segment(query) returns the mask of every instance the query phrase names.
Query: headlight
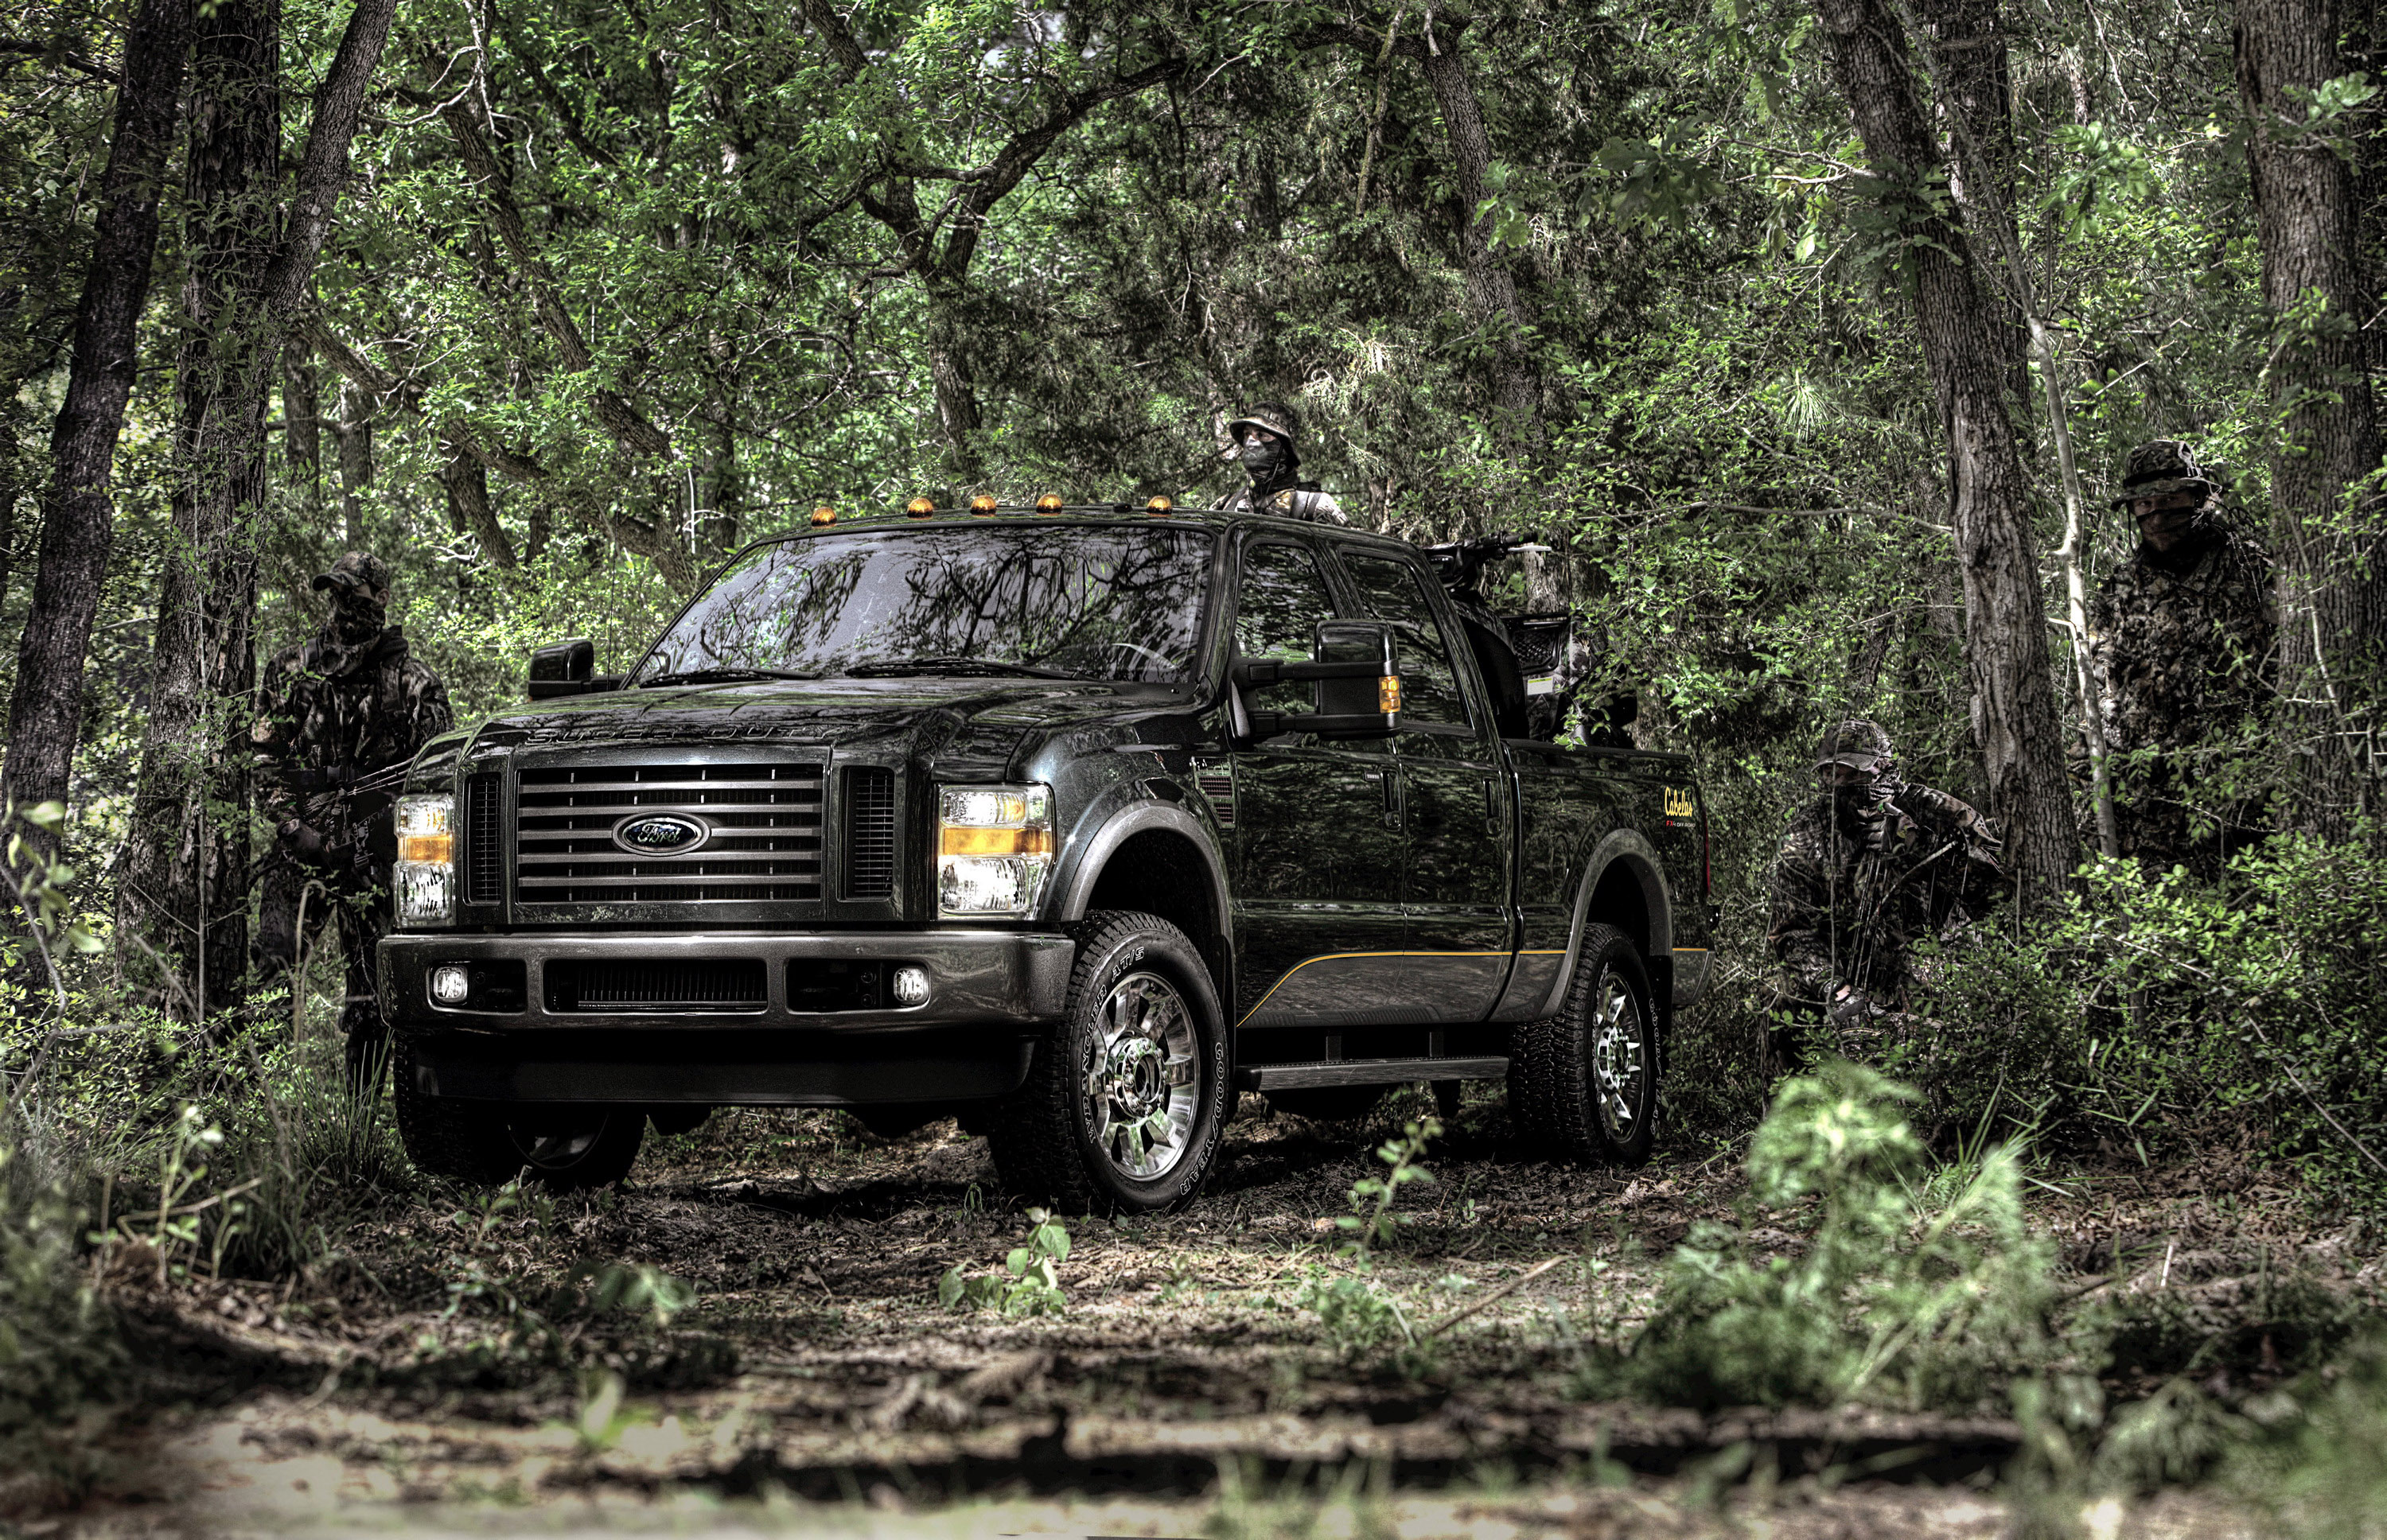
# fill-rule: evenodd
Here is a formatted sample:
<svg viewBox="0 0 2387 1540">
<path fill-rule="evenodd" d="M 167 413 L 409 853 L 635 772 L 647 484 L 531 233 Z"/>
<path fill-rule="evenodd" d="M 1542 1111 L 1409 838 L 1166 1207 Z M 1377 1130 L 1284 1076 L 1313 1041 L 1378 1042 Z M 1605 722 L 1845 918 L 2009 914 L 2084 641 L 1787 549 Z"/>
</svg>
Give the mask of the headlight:
<svg viewBox="0 0 2387 1540">
<path fill-rule="evenodd" d="M 398 853 L 394 875 L 396 920 L 399 926 L 423 927 L 452 923 L 454 913 L 453 854 L 454 799 L 448 794 L 401 796 L 397 802 L 396 817 Z"/>
<path fill-rule="evenodd" d="M 951 786 L 939 789 L 938 898 L 940 913 L 944 917 L 1023 915 L 1030 909 L 1053 862 L 1054 845 L 1049 786 L 1034 784 L 1007 786 Z"/>
</svg>

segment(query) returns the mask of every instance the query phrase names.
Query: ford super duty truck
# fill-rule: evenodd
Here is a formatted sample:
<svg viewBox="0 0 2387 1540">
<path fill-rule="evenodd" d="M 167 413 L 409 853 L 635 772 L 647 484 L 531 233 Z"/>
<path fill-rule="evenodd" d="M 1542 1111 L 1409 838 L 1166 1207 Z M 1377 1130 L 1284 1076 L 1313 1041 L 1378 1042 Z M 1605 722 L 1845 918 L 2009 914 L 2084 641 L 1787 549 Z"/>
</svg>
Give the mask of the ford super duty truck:
<svg viewBox="0 0 2387 1540">
<path fill-rule="evenodd" d="M 993 508 L 829 523 L 746 549 L 623 675 L 598 676 L 587 640 L 540 649 L 530 663 L 531 705 L 434 740 L 412 764 L 399 805 L 395 928 L 378 953 L 399 1130 L 419 1166 L 467 1180 L 602 1184 L 626 1173 L 646 1127 L 687 1129 L 717 1105 L 845 1106 L 883 1132 L 950 1115 L 986 1135 L 1006 1185 L 1069 1210 L 1153 1210 L 1191 1199 L 1210 1170 L 1239 1089 L 1312 1115 L 1360 1112 L 1392 1084 L 1505 1079 L 1514 1127 L 1552 1156 L 1636 1162 L 1649 1151 L 1669 1017 L 1709 982 L 1708 825 L 1686 760 L 1623 748 L 1572 749 L 1526 735 L 1528 682 L 1493 617 L 1455 608 L 1420 549 L 1391 538 L 1264 516 L 1051 505 Z"/>
</svg>

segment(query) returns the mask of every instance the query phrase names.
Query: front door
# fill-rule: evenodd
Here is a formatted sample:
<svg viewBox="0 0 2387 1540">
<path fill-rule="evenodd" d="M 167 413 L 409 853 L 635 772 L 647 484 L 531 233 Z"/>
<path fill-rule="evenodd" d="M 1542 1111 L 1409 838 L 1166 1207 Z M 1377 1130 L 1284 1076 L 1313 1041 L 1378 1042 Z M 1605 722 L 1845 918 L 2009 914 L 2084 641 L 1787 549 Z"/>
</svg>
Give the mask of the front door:
<svg viewBox="0 0 2387 1540">
<path fill-rule="evenodd" d="M 1508 823 L 1511 817 L 1509 784 L 1500 764 L 1489 717 L 1471 677 L 1462 674 L 1427 592 L 1424 573 L 1412 562 L 1345 549 L 1340 558 L 1366 612 L 1395 625 L 1404 687 L 1396 756 L 1407 811 L 1408 852 L 1404 886 L 1406 940 L 1421 1001 L 1432 1003 L 1438 1021 L 1478 1022 L 1490 1015 L 1503 990 L 1511 959 Z"/>
<path fill-rule="evenodd" d="M 1250 1028 L 1330 1028 L 1383 1019 L 1405 928 L 1402 907 L 1403 844 L 1400 779 L 1395 757 L 1383 742 L 1333 743 L 1295 728 L 1234 751 L 1236 924 L 1239 953 L 1239 1025 Z M 1320 622 L 1335 618 L 1331 594 L 1316 557 L 1307 545 L 1267 539 L 1245 548 L 1235 626 L 1236 646 L 1246 656 L 1308 661 Z M 1245 692 L 1244 708 L 1297 715 L 1314 713 L 1314 687 L 1304 682 Z"/>
</svg>

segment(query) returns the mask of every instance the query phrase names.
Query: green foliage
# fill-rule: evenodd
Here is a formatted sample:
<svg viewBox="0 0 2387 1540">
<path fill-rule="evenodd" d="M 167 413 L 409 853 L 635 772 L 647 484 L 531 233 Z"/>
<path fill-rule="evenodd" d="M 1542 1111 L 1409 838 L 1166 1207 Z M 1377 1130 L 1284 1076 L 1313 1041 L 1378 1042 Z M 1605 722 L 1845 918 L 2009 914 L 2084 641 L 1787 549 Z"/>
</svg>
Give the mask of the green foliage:
<svg viewBox="0 0 2387 1540">
<path fill-rule="evenodd" d="M 1748 1163 L 1751 1220 L 1739 1229 L 1703 1223 L 1669 1263 L 1652 1315 L 1629 1352 L 1592 1378 L 1691 1405 L 1878 1402 L 1908 1407 L 1958 1407 L 1980 1404 L 2003 1379 L 2046 1357 L 2052 1248 L 2026 1227 L 2020 1201 L 2021 1150 L 2010 1143 L 1987 1153 L 1942 1201 L 1923 1203 L 1926 1152 L 1900 1113 L 1914 1093 L 1859 1067 L 1835 1063 L 1814 1077 L 1788 1080 L 1752 1142 Z M 1761 1240 L 1757 1221 L 1795 1222 L 1812 1220 L 1802 1242 L 1777 1232 Z"/>
<path fill-rule="evenodd" d="M 60 1181 L 28 1146 L 15 1110 L 0 1100 L 0 1457 L 11 1479 L 0 1480 L 0 1490 L 30 1481 L 72 1486 L 92 1473 L 84 1438 L 95 1410 L 120 1394 L 124 1357 L 111 1316 L 97 1294 L 93 1275 L 78 1265 L 77 1230 L 84 1218 Z"/>
<path fill-rule="evenodd" d="M 1402 1138 L 1388 1141 L 1376 1151 L 1376 1158 L 1389 1168 L 1383 1177 L 1364 1176 L 1348 1190 L 1347 1200 L 1351 1212 L 1336 1218 L 1334 1226 L 1345 1235 L 1345 1253 L 1363 1257 L 1378 1246 L 1390 1244 L 1400 1226 L 1410 1222 L 1412 1216 L 1393 1212 L 1400 1188 L 1410 1183 L 1430 1183 L 1435 1179 L 1421 1161 L 1428 1143 L 1443 1133 L 1439 1119 L 1430 1117 L 1405 1124 Z"/>
<path fill-rule="evenodd" d="M 2057 941 L 2099 1003 L 2078 1094 L 2106 1124 L 2158 1122 L 2186 1130 L 2222 1115 L 2251 1122 L 2322 1192 L 2380 1195 L 2387 1186 L 2387 1065 L 2376 1051 L 2387 1027 L 2387 860 L 2368 826 L 2343 839 L 2286 834 L 2235 858 L 2226 885 L 2204 888 L 2181 873 L 2153 876 L 2130 864 L 2105 865 L 2091 872 L 2089 895 Z"/>
<path fill-rule="evenodd" d="M 968 1311 L 991 1307 L 1006 1316 L 1021 1317 L 1065 1312 L 1067 1304 L 1057 1275 L 1057 1264 L 1067 1256 L 1071 1242 L 1066 1228 L 1045 1209 L 1032 1207 L 1027 1211 L 1032 1227 L 1026 1244 L 1010 1250 L 1001 1273 L 969 1276 L 958 1262 L 940 1276 L 937 1292 L 940 1303 L 949 1310 Z"/>
<path fill-rule="evenodd" d="M 642 1318 L 660 1330 L 694 1304 L 698 1294 L 692 1283 L 645 1263 L 607 1262 L 589 1259 L 576 1264 L 567 1276 L 554 1306 L 556 1312 L 595 1315 L 613 1313 Z"/>
<path fill-rule="evenodd" d="M 2255 1431 L 2234 1449 L 2228 1472 L 2232 1483 L 2267 1506 L 2285 1529 L 2314 1540 L 2370 1540 L 2380 1534 L 2382 1513 L 2387 1513 L 2387 1338 L 2371 1335 L 2328 1372 L 2308 1376 L 2284 1395 L 2250 1409 L 2260 1413 Z"/>
<path fill-rule="evenodd" d="M 1316 1314 L 1329 1344 L 1345 1357 L 1358 1357 L 1396 1342 L 1414 1347 L 1420 1339 L 1400 1301 L 1377 1280 L 1361 1270 L 1336 1273 L 1314 1263 L 1308 1267 L 1293 1303 Z"/>
</svg>

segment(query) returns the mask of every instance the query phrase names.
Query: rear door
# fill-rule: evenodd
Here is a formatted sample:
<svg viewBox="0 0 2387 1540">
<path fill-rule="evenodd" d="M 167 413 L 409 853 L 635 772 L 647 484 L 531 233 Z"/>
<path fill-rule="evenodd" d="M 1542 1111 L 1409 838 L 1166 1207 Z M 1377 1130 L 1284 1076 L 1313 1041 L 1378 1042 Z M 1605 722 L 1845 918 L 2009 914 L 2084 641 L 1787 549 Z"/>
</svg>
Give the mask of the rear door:
<svg viewBox="0 0 2387 1540">
<path fill-rule="evenodd" d="M 1405 932 L 1397 769 L 1386 743 L 1332 743 L 1296 727 L 1233 752 L 1240 1025 L 1256 1028 L 1328 1028 L 1375 1020 L 1397 1004 L 1395 974 Z M 1318 624 L 1336 617 L 1332 592 L 1315 549 L 1294 539 L 1264 536 L 1245 546 L 1241 556 L 1234 642 L 1245 656 L 1307 661 L 1312 656 Z M 1244 693 L 1245 710 L 1313 714 L 1314 686 L 1290 684 Z"/>
<path fill-rule="evenodd" d="M 1396 751 L 1408 836 L 1403 902 L 1411 973 L 1421 982 L 1419 1004 L 1430 1006 L 1435 1020 L 1464 1022 L 1487 1018 L 1500 997 L 1512 957 L 1509 903 L 1510 789 L 1491 714 L 1462 643 L 1457 648 L 1439 615 L 1421 562 L 1347 545 L 1338 554 L 1362 614 L 1392 623 L 1397 634 L 1404 698 Z"/>
</svg>

